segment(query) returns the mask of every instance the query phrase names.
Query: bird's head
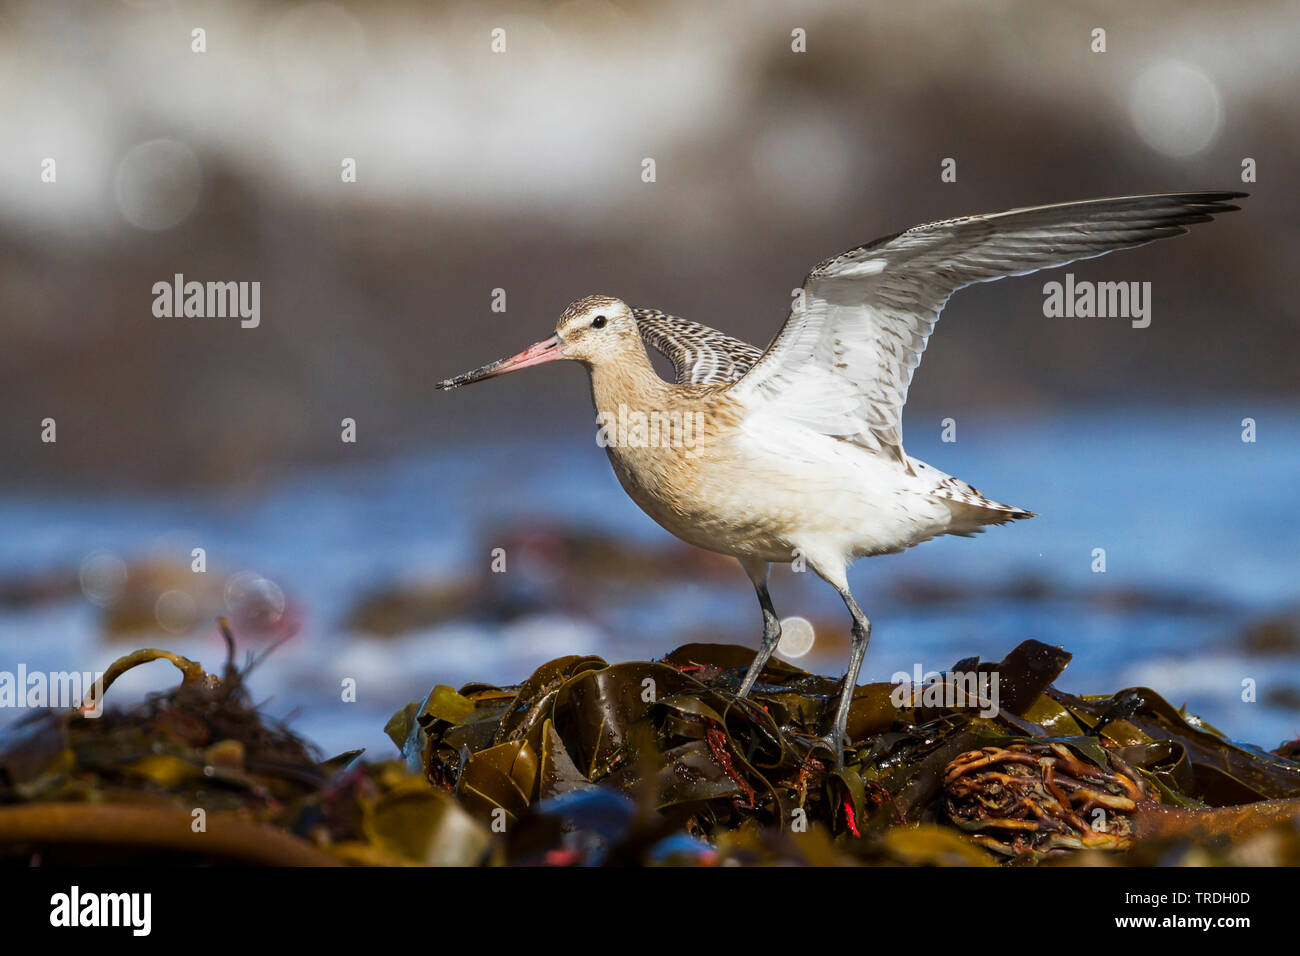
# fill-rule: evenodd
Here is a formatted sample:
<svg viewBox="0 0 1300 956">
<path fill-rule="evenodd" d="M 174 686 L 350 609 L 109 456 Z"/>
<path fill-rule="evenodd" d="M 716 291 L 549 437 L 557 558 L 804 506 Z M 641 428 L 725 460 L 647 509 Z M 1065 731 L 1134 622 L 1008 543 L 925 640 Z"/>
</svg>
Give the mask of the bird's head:
<svg viewBox="0 0 1300 956">
<path fill-rule="evenodd" d="M 448 389 L 540 364 L 561 359 L 578 361 L 589 367 L 606 360 L 613 360 L 641 342 L 635 319 L 630 308 L 621 300 L 606 296 L 593 295 L 578 300 L 567 307 L 559 318 L 554 335 L 511 357 L 496 361 L 439 383 L 437 388 Z"/>
</svg>

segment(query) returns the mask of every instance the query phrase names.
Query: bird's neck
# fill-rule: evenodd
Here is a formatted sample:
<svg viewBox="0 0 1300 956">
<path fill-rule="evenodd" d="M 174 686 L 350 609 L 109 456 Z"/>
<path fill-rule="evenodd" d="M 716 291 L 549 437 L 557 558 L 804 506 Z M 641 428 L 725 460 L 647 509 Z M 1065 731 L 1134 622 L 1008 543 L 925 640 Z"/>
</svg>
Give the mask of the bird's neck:
<svg viewBox="0 0 1300 956">
<path fill-rule="evenodd" d="M 671 403 L 671 386 L 657 374 L 643 346 L 628 349 L 615 360 L 601 362 L 590 367 L 593 401 L 597 412 L 617 413 L 620 405 L 644 412 L 667 409 Z"/>
</svg>

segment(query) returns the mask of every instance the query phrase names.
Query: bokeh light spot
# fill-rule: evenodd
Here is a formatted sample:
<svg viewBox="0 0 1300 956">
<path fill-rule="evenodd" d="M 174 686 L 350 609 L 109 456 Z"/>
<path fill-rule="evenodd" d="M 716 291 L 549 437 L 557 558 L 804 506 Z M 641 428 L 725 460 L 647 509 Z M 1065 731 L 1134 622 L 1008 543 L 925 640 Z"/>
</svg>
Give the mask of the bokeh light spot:
<svg viewBox="0 0 1300 956">
<path fill-rule="evenodd" d="M 1190 157 L 1207 149 L 1216 139 L 1224 117 L 1219 90 L 1205 73 L 1185 63 L 1169 60 L 1150 65 L 1135 80 L 1130 91 L 1130 115 L 1135 130 L 1145 143 L 1153 149 L 1172 158 Z"/>
<path fill-rule="evenodd" d="M 198 160 L 192 151 L 182 143 L 166 139 L 157 139 L 138 144 L 125 155 L 119 165 L 116 178 L 116 198 L 122 216 L 135 227 L 151 231 L 170 229 L 185 220 L 197 206 L 202 184 L 202 174 Z"/>
<path fill-rule="evenodd" d="M 802 617 L 795 616 L 786 618 L 781 621 L 782 634 L 778 647 L 778 652 L 782 657 L 791 658 L 799 658 L 805 656 L 813 647 L 816 641 L 815 630 L 811 622 Z"/>
<path fill-rule="evenodd" d="M 85 597 L 93 603 L 101 607 L 110 605 L 116 601 L 124 589 L 128 573 L 127 566 L 123 560 L 114 554 L 104 551 L 96 551 L 88 555 L 81 564 L 79 574 L 80 586 Z"/>
</svg>

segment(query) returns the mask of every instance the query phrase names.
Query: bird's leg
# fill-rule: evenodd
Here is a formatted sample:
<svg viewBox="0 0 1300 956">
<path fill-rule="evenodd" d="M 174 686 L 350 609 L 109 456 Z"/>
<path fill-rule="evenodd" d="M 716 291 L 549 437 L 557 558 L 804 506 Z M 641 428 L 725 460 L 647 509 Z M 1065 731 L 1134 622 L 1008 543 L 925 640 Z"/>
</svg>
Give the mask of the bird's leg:
<svg viewBox="0 0 1300 956">
<path fill-rule="evenodd" d="M 836 587 L 853 618 L 851 651 L 830 736 L 827 742 L 835 753 L 836 768 L 843 767 L 843 753 L 849 742 L 847 738 L 847 720 L 860 669 L 870 638 L 871 624 L 846 587 Z"/>
<path fill-rule="evenodd" d="M 754 585 L 762 609 L 764 624 L 761 646 L 749 668 L 739 688 L 738 696 L 742 698 L 747 697 L 763 669 L 778 645 L 781 635 L 780 623 L 773 606 L 767 584 L 770 565 L 764 562 L 742 562 Z"/>
</svg>

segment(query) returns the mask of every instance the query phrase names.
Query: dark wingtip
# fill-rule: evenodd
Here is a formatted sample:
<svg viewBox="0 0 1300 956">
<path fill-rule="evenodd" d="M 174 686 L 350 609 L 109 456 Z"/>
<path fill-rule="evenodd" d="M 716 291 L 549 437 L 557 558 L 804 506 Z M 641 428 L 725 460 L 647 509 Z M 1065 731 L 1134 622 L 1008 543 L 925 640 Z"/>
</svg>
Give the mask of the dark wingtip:
<svg viewBox="0 0 1300 956">
<path fill-rule="evenodd" d="M 1172 198 L 1181 199 L 1189 202 L 1202 203 L 1220 203 L 1228 200 L 1249 197 L 1249 193 L 1241 191 L 1223 190 L 1219 191 L 1206 191 L 1172 194 Z"/>
<path fill-rule="evenodd" d="M 1249 193 L 1238 191 L 1209 191 L 1197 193 L 1191 193 L 1181 198 L 1190 205 L 1197 207 L 1203 207 L 1206 213 L 1214 215 L 1234 211 L 1239 211 L 1241 207 L 1229 201 L 1248 197 Z"/>
</svg>

